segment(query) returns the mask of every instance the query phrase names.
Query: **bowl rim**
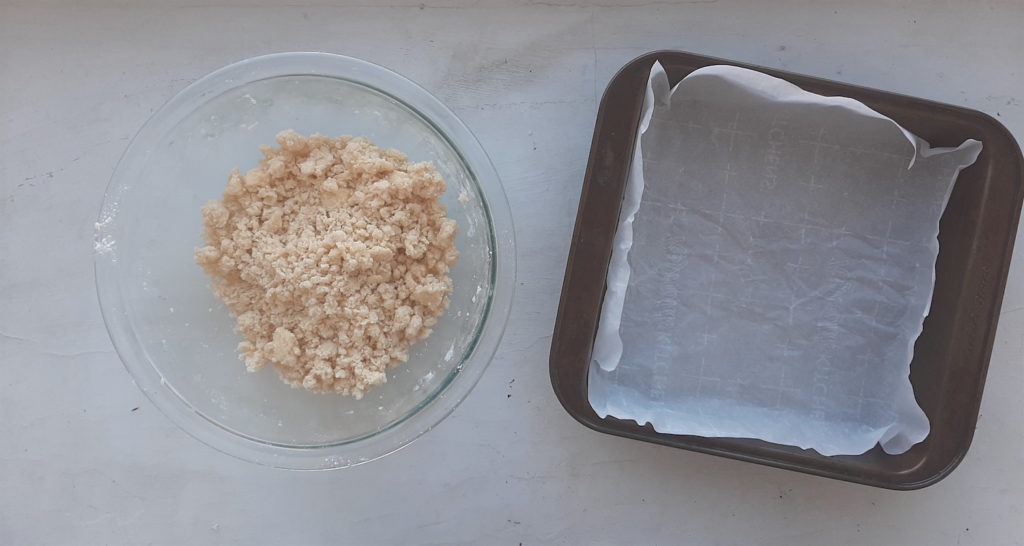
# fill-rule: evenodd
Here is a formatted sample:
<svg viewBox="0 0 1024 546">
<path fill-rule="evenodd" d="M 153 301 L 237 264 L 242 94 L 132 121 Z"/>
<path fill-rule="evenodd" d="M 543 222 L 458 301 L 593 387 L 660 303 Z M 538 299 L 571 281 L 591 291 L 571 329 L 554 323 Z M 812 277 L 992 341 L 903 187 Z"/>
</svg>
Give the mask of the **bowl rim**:
<svg viewBox="0 0 1024 546">
<path fill-rule="evenodd" d="M 515 235 L 510 207 L 495 168 L 477 138 L 461 120 L 437 98 L 416 83 L 384 67 L 360 59 L 324 52 L 285 52 L 247 58 L 211 72 L 180 90 L 145 121 L 120 157 L 107 185 L 95 232 L 94 275 L 102 318 L 115 350 L 135 384 L 158 409 L 186 433 L 217 450 L 240 459 L 272 467 L 297 470 L 323 470 L 355 466 L 399 450 L 441 422 L 462 402 L 478 381 L 495 355 L 510 314 L 516 279 Z M 390 98 L 434 129 L 458 156 L 481 196 L 491 238 L 491 284 L 481 324 L 473 345 L 435 393 L 402 416 L 373 432 L 325 445 L 288 445 L 263 441 L 231 429 L 199 412 L 167 382 L 152 362 L 132 328 L 114 271 L 117 263 L 116 241 L 110 232 L 116 226 L 120 198 L 127 185 L 120 180 L 127 161 L 138 154 L 149 154 L 146 144 L 160 135 L 158 124 L 166 118 L 176 122 L 175 109 L 194 110 L 197 100 L 208 100 L 234 88 L 260 80 L 287 76 L 315 76 L 333 78 L 359 85 Z"/>
</svg>

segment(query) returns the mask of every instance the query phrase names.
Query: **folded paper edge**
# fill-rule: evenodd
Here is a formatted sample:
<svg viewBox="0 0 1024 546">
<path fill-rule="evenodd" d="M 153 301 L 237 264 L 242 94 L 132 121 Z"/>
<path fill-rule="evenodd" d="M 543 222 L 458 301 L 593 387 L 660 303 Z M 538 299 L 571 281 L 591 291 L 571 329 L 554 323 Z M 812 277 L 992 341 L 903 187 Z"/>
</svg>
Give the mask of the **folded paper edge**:
<svg viewBox="0 0 1024 546">
<path fill-rule="evenodd" d="M 685 81 L 709 76 L 718 77 L 730 81 L 762 96 L 777 102 L 784 103 L 839 107 L 866 117 L 884 120 L 894 125 L 913 147 L 914 153 L 910 155 L 908 169 L 913 167 L 918 156 L 927 153 L 928 144 L 890 118 L 876 111 L 859 101 L 848 97 L 819 95 L 805 90 L 798 86 L 780 78 L 749 69 L 727 65 L 712 65 L 695 70 L 680 81 L 672 90 L 672 95 Z"/>
<path fill-rule="evenodd" d="M 889 427 L 880 433 L 878 443 L 887 454 L 894 455 L 902 454 L 925 439 L 930 433 L 931 425 L 930 421 L 917 400 L 911 383 L 910 399 L 899 401 L 900 417 Z M 947 183 L 942 201 L 942 209 L 944 212 L 961 171 L 975 163 L 983 147 L 982 143 L 974 139 L 968 139 L 955 148 L 931 148 L 929 143 L 915 136 L 920 144 L 917 148 L 919 157 L 924 158 L 950 153 L 965 155 Z M 934 294 L 936 278 L 936 263 L 930 264 L 931 272 L 931 290 L 915 332 L 909 337 L 905 358 L 908 384 L 915 345 L 922 332 L 925 318 L 930 314 L 932 298 Z M 937 262 L 939 226 L 937 222 L 934 227 L 936 237 L 932 242 L 936 249 L 935 254 Z M 912 435 L 906 434 L 908 429 L 922 431 Z M 907 426 L 916 421 L 917 427 Z M 898 422 L 903 427 L 895 427 Z"/>
<path fill-rule="evenodd" d="M 609 264 L 605 295 L 591 360 L 605 370 L 612 371 L 617 366 L 622 354 L 623 346 L 619 331 L 625 295 L 631 271 L 627 258 L 633 241 L 632 226 L 633 219 L 639 209 L 644 189 L 641 142 L 652 117 L 656 99 L 669 89 L 667 76 L 660 62 L 656 61 L 652 67 L 647 84 L 630 167 L 617 229 L 613 242 L 613 249 Z"/>
</svg>

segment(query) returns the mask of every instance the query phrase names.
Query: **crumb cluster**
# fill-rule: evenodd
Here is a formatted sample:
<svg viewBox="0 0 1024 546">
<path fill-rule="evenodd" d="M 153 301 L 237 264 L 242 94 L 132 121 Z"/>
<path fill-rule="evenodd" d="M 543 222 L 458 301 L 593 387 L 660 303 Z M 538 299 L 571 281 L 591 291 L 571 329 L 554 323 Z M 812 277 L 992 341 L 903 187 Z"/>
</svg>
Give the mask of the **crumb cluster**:
<svg viewBox="0 0 1024 546">
<path fill-rule="evenodd" d="M 426 337 L 447 306 L 452 284 L 448 272 L 459 256 L 454 245 L 456 225 L 438 199 L 445 192 L 445 183 L 431 163 L 411 163 L 398 151 L 379 148 L 364 138 L 313 136 L 306 138 L 289 129 L 277 135 L 278 148 L 264 147 L 259 166 L 243 174 L 232 170 L 222 200 L 208 202 L 202 209 L 205 246 L 195 250 L 196 262 L 212 277 L 212 288 L 237 318 L 237 330 L 246 338 L 238 347 L 250 372 L 271 361 L 285 382 L 317 392 L 336 392 L 361 397 L 367 388 L 386 382 L 386 368 L 406 360 L 411 344 Z"/>
</svg>

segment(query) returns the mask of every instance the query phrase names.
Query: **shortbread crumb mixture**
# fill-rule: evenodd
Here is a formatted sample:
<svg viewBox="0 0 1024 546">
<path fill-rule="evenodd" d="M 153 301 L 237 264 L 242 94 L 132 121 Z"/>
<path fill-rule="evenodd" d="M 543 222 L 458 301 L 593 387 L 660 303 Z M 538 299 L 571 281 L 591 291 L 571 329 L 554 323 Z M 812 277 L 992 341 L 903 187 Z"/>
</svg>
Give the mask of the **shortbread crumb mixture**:
<svg viewBox="0 0 1024 546">
<path fill-rule="evenodd" d="M 254 371 L 271 361 L 286 383 L 319 392 L 337 392 L 361 398 L 367 388 L 386 382 L 386 369 L 407 359 L 410 345 L 425 338 L 447 306 L 452 284 L 448 272 L 459 256 L 454 246 L 456 224 L 439 201 L 446 185 L 431 163 L 409 163 L 403 153 L 378 147 L 363 138 L 313 136 L 306 138 L 289 129 L 277 135 L 278 148 L 264 147 L 260 165 L 242 175 L 236 168 L 230 175 L 221 201 L 211 201 L 203 207 L 205 245 L 195 251 L 196 261 L 212 278 L 212 288 L 237 318 L 237 329 L 246 339 L 238 346 L 249 370 Z"/>
</svg>

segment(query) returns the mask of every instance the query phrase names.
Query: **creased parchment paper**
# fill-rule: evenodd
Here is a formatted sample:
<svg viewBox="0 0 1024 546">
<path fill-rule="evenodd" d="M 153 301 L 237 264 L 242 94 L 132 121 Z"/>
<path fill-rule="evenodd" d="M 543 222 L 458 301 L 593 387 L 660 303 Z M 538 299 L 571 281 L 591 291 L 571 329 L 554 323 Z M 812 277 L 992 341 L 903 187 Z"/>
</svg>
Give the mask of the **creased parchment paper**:
<svg viewBox="0 0 1024 546">
<path fill-rule="evenodd" d="M 851 99 L 814 95 L 780 79 L 737 67 L 713 66 L 694 71 L 671 90 L 663 67 L 655 63 L 650 76 L 633 162 L 620 217 L 589 377 L 589 399 L 597 414 L 648 423 L 661 433 L 750 438 L 814 449 L 825 455 L 861 454 L 879 443 L 887 453 L 900 454 L 928 436 L 929 422 L 916 402 L 908 375 L 914 344 L 929 308 L 934 282 L 938 224 L 959 171 L 976 160 L 982 144 L 969 139 L 957 148 L 934 148 L 888 118 Z"/>
</svg>

